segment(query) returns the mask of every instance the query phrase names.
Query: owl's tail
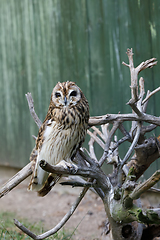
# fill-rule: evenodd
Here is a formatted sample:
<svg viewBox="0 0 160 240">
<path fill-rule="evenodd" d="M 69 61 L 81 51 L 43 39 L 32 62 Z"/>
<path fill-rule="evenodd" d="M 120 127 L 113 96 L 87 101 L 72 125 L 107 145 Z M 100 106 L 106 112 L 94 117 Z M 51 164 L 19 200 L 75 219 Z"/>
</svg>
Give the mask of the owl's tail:
<svg viewBox="0 0 160 240">
<path fill-rule="evenodd" d="M 28 191 L 36 191 L 38 192 L 38 196 L 40 196 L 42 197 L 46 195 L 59 180 L 61 177 L 61 175 L 50 174 L 41 169 L 39 169 L 40 171 L 38 175 L 37 176 L 37 171 L 33 172 L 30 182 L 28 186 Z"/>
<path fill-rule="evenodd" d="M 59 180 L 61 177 L 61 175 L 58 175 L 50 174 L 45 171 L 39 166 L 38 167 L 37 160 L 37 151 L 35 147 L 32 152 L 30 158 L 31 163 L 32 161 L 32 169 L 33 173 L 27 190 L 30 191 L 37 191 L 39 196 L 45 196 Z"/>
<path fill-rule="evenodd" d="M 37 191 L 41 190 L 44 186 L 49 174 L 50 173 L 48 173 L 39 167 L 35 169 L 32 175 L 30 182 L 28 186 L 28 191 Z"/>
<path fill-rule="evenodd" d="M 38 196 L 41 196 L 42 197 L 46 195 L 59 180 L 60 180 L 61 176 L 62 175 L 55 175 L 50 173 L 49 176 L 44 185 L 38 192 Z"/>
</svg>

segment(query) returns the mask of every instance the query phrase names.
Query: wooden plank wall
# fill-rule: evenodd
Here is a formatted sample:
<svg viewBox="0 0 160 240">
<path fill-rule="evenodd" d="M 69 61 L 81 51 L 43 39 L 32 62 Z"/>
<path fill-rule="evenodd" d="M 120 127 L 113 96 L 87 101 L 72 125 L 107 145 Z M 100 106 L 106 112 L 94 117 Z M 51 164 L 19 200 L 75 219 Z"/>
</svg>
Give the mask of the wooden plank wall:
<svg viewBox="0 0 160 240">
<path fill-rule="evenodd" d="M 133 1 L 129 0 L 44 0 L 16 0 L 12 1 L 8 0 L 0 0 L 0 127 L 1 131 L 0 138 L 0 164 L 18 167 L 23 167 L 28 161 L 29 155 L 34 145 L 34 141 L 31 136 L 36 135 L 38 130 L 29 113 L 25 93 L 31 92 L 34 99 L 36 111 L 42 121 L 43 121 L 49 105 L 51 90 L 58 81 L 72 80 L 76 82 L 81 88 L 89 100 L 91 115 L 99 115 L 109 113 L 115 113 L 119 112 L 123 113 L 132 111 L 126 104 L 130 97 L 130 80 L 129 69 L 121 64 L 124 61 L 128 62 L 126 52 L 127 48 L 133 48 L 135 55 L 135 66 L 142 61 L 154 57 L 160 58 L 160 22 L 159 18 L 160 12 L 160 2 L 157 0 L 137 0 Z M 159 77 L 160 69 L 158 64 L 154 69 L 148 70 L 142 73 L 146 84 L 146 89 L 152 90 L 159 86 Z M 151 99 L 148 111 L 158 116 L 160 113 L 159 107 L 160 95 L 159 93 Z M 159 167 L 158 160 L 152 167 L 152 171 Z M 129 130 L 129 123 L 125 125 Z M 124 149 L 121 150 L 123 157 Z M 155 133 L 159 135 L 159 130 Z"/>
</svg>

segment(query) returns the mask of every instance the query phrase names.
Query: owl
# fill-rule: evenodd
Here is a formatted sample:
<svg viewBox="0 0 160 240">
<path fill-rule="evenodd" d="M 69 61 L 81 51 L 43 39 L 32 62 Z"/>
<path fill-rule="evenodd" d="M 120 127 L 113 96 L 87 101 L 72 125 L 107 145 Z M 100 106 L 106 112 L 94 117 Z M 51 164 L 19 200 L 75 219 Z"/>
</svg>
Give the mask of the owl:
<svg viewBox="0 0 160 240">
<path fill-rule="evenodd" d="M 55 165 L 59 164 L 64 163 L 72 164 L 77 151 L 81 146 L 85 139 L 86 134 L 88 126 L 89 114 L 89 107 L 88 102 L 80 88 L 73 82 L 68 81 L 61 83 L 59 81 L 52 91 L 50 103 L 48 111 L 44 121 L 38 133 L 35 147 L 32 152 L 30 158 L 32 162 L 32 167 L 33 173 L 27 190 L 33 191 L 37 191 L 39 196 L 43 196 L 47 194 L 55 184 L 60 179 L 61 175 L 52 174 L 45 171 L 38 165 L 41 160 L 46 160 L 50 164 Z"/>
</svg>

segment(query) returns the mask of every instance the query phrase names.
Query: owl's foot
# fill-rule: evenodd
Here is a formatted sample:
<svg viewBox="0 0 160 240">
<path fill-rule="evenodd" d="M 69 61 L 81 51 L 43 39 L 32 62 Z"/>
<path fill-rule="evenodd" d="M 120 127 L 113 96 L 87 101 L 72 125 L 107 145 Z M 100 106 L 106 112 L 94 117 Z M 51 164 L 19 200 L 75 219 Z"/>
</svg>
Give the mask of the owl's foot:
<svg viewBox="0 0 160 240">
<path fill-rule="evenodd" d="M 75 174 L 73 173 L 77 173 L 78 169 L 77 165 L 67 162 L 63 160 L 61 162 L 56 165 L 61 166 L 65 169 L 70 171 L 68 172 Z"/>
</svg>

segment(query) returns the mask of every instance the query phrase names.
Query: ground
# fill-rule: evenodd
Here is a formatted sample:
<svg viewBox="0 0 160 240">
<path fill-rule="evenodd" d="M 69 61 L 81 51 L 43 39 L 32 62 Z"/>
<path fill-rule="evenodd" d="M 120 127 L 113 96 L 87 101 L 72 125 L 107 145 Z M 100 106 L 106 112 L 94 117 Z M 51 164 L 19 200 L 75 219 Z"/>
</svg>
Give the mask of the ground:
<svg viewBox="0 0 160 240">
<path fill-rule="evenodd" d="M 0 199 L 0 211 L 5 211 L 14 212 L 18 217 L 22 217 L 26 218 L 33 223 L 36 222 L 42 221 L 46 229 L 48 230 L 54 227 L 62 218 L 67 212 L 74 202 L 78 196 L 81 189 L 79 188 L 74 188 L 63 186 L 63 187 L 58 184 L 52 190 L 49 194 L 44 197 L 38 197 L 36 193 L 27 191 L 27 186 L 29 181 L 29 177 L 4 197 Z M 76 227 L 76 230 L 73 239 L 76 240 L 99 240 L 106 239 L 106 237 L 102 236 L 103 228 L 103 224 L 106 219 L 106 217 L 102 201 L 94 192 L 88 191 L 88 192 L 75 212 L 65 226 L 71 233 Z M 0 174 L 0 187 L 11 177 L 15 174 L 16 170 L 12 169 L 9 170 L 1 167 Z"/>
</svg>

